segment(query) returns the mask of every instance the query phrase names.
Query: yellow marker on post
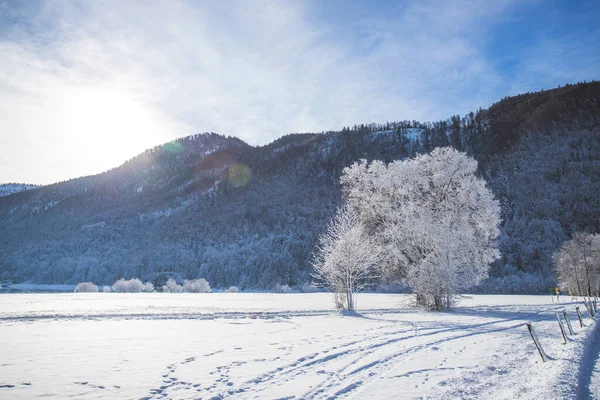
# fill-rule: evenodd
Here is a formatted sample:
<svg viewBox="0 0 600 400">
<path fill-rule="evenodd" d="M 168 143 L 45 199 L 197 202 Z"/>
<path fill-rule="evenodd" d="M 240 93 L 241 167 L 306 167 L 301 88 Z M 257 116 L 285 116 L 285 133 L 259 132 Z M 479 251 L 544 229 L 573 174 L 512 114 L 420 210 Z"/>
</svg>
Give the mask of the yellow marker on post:
<svg viewBox="0 0 600 400">
<path fill-rule="evenodd" d="M 556 287 L 555 290 L 556 295 L 557 299 L 557 302 L 559 302 L 559 299 L 560 291 L 558 287 Z"/>
</svg>

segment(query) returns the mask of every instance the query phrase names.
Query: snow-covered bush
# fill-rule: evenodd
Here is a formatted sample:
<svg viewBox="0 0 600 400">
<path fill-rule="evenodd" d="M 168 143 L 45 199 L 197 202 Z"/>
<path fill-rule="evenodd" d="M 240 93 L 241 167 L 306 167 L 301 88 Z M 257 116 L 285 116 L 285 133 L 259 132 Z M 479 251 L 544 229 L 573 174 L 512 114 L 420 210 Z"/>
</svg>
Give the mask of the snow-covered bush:
<svg viewBox="0 0 600 400">
<path fill-rule="evenodd" d="M 280 293 L 289 293 L 293 290 L 287 284 L 281 285 L 282 284 L 277 284 L 274 289 L 275 292 Z"/>
<path fill-rule="evenodd" d="M 110 293 L 111 291 L 111 287 L 109 286 L 103 286 L 103 290 L 101 290 L 105 293 Z"/>
<path fill-rule="evenodd" d="M 163 293 L 164 292 L 173 293 L 179 293 L 183 292 L 183 287 L 176 282 L 173 278 L 170 278 L 162 288 Z"/>
<path fill-rule="evenodd" d="M 227 292 L 232 293 L 238 293 L 239 291 L 239 290 L 236 286 L 232 286 L 227 289 Z"/>
<path fill-rule="evenodd" d="M 142 291 L 148 293 L 154 292 L 155 290 L 154 286 L 151 282 L 147 282 L 143 284 L 143 288 Z"/>
<path fill-rule="evenodd" d="M 113 284 L 113 290 L 120 293 L 138 293 L 143 291 L 144 285 L 140 279 L 134 278 L 127 280 L 122 278 L 118 280 Z"/>
<path fill-rule="evenodd" d="M 210 293 L 211 289 L 209 283 L 205 279 L 202 278 L 194 280 L 185 280 L 183 285 L 183 289 L 185 292 L 196 293 Z"/>
<path fill-rule="evenodd" d="M 300 290 L 303 293 L 314 293 L 319 292 L 322 290 L 320 288 L 313 283 L 311 282 L 305 282 L 305 283 L 301 285 Z"/>
<path fill-rule="evenodd" d="M 374 237 L 379 245 L 384 246 L 382 272 L 392 280 L 407 279 L 419 305 L 438 310 L 447 309 L 452 305 L 456 294 L 460 293 L 479 283 L 487 277 L 490 263 L 499 257 L 497 238 L 499 234 L 500 208 L 492 193 L 486 186 L 485 180 L 477 176 L 477 161 L 463 153 L 451 148 L 435 148 L 430 154 L 419 155 L 412 159 L 393 162 L 387 165 L 377 160 L 369 165 L 363 160 L 346 169 L 341 179 L 346 203 L 368 232 L 368 237 Z"/>
<path fill-rule="evenodd" d="M 534 293 L 543 294 L 548 294 L 551 290 L 553 294 L 556 281 L 552 276 L 548 276 L 520 271 L 518 273 L 500 277 L 491 277 L 481 282 L 477 287 L 473 288 L 472 293 L 485 294 L 495 293 L 504 294 L 530 294 Z"/>
<path fill-rule="evenodd" d="M 326 232 L 319 239 L 318 249 L 313 261 L 314 275 L 317 284 L 328 289 L 334 293 L 334 301 L 337 308 L 347 309 L 351 311 L 355 310 L 356 302 L 356 294 L 365 288 L 377 275 L 376 267 L 380 257 L 379 246 L 367 233 L 364 227 L 355 214 L 347 207 L 342 207 L 328 226 Z"/>
<path fill-rule="evenodd" d="M 91 282 L 82 282 L 77 284 L 76 289 L 75 287 L 74 292 L 98 292 L 98 286 Z"/>
</svg>

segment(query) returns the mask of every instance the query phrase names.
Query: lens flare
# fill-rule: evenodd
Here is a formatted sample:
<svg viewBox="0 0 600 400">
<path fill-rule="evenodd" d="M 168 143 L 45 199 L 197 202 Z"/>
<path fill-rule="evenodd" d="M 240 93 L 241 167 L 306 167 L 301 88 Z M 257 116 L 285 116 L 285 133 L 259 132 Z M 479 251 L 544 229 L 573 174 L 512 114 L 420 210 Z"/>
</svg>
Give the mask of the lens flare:
<svg viewBox="0 0 600 400">
<path fill-rule="evenodd" d="M 179 153 L 183 152 L 184 149 L 182 144 L 176 141 L 174 141 L 168 143 L 164 145 L 164 150 L 171 153 Z"/>
<path fill-rule="evenodd" d="M 229 169 L 228 174 L 228 179 L 231 184 L 235 187 L 241 187 L 246 186 L 249 182 L 251 178 L 251 170 L 247 165 L 240 163 L 232 165 Z"/>
</svg>

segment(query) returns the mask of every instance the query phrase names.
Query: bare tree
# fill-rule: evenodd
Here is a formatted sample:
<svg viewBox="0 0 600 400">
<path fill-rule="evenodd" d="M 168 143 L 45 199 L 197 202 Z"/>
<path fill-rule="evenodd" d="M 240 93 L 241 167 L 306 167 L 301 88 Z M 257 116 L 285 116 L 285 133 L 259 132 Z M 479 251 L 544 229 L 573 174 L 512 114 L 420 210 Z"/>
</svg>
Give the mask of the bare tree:
<svg viewBox="0 0 600 400">
<path fill-rule="evenodd" d="M 334 300 L 337 307 L 355 311 L 356 305 L 356 294 L 361 291 L 374 279 L 378 276 L 376 269 L 380 253 L 378 244 L 369 236 L 363 226 L 352 212 L 346 207 L 340 208 L 328 226 L 326 232 L 320 237 L 317 252 L 313 260 L 314 272 L 313 276 L 317 284 L 330 290 L 334 293 Z"/>
<path fill-rule="evenodd" d="M 576 233 L 571 240 L 565 242 L 561 248 L 553 257 L 555 269 L 559 283 L 562 289 L 573 295 L 585 296 L 583 295 L 591 296 L 597 293 L 600 287 L 600 234 L 596 234 Z"/>
</svg>

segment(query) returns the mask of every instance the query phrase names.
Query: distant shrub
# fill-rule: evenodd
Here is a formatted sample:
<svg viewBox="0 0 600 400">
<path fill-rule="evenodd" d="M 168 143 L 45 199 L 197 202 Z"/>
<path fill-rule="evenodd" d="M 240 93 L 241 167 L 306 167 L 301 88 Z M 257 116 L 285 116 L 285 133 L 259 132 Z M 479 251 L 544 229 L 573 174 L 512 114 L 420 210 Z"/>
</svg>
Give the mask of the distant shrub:
<svg viewBox="0 0 600 400">
<path fill-rule="evenodd" d="M 127 280 L 122 278 L 118 280 L 113 284 L 113 290 L 120 293 L 138 293 L 143 291 L 144 285 L 140 279 L 134 278 Z"/>
<path fill-rule="evenodd" d="M 185 292 L 196 293 L 210 293 L 211 289 L 209 284 L 206 280 L 201 278 L 202 279 L 190 280 L 185 280 L 183 285 L 183 289 Z"/>
<path fill-rule="evenodd" d="M 111 291 L 111 287 L 109 286 L 104 286 L 102 291 L 105 293 L 110 293 Z"/>
<path fill-rule="evenodd" d="M 77 284 L 76 289 L 75 287 L 74 292 L 98 292 L 98 286 L 91 282 L 82 282 Z"/>
<path fill-rule="evenodd" d="M 289 285 L 286 284 L 284 285 L 277 284 L 275 287 L 275 292 L 280 293 L 290 293 L 292 290 Z"/>
<path fill-rule="evenodd" d="M 227 289 L 227 292 L 232 293 L 238 293 L 239 291 L 239 290 L 236 286 L 232 286 Z"/>
<path fill-rule="evenodd" d="M 516 274 L 499 277 L 490 277 L 472 290 L 472 293 L 489 294 L 493 293 L 502 294 L 538 294 L 547 293 L 557 285 L 553 276 L 546 276 L 534 273 L 520 272 Z"/>
<path fill-rule="evenodd" d="M 147 282 L 143 284 L 143 292 L 150 293 L 155 291 L 155 289 L 154 285 L 150 282 Z"/>
<path fill-rule="evenodd" d="M 183 288 L 182 286 L 177 284 L 177 283 L 174 279 L 170 278 L 162 288 L 163 293 L 164 292 L 173 293 L 179 293 L 183 292 Z"/>
<path fill-rule="evenodd" d="M 407 284 L 399 283 L 392 283 L 380 282 L 371 288 L 372 291 L 378 293 L 410 293 L 410 288 Z"/>
<path fill-rule="evenodd" d="M 322 289 L 318 288 L 314 283 L 310 282 L 306 282 L 300 287 L 300 291 L 304 293 L 314 293 L 322 291 Z"/>
</svg>

